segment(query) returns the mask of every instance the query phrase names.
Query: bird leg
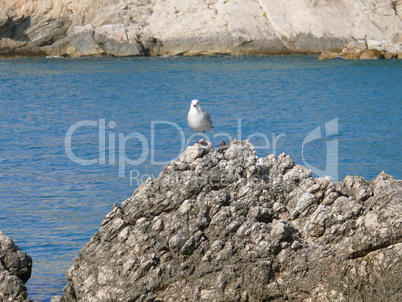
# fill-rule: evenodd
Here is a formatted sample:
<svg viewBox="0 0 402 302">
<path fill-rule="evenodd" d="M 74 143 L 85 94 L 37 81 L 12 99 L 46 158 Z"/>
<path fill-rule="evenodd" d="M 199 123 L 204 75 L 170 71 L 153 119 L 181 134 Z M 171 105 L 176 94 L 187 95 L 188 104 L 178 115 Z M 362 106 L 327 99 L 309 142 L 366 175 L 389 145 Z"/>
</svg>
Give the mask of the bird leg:
<svg viewBox="0 0 402 302">
<path fill-rule="evenodd" d="M 198 142 L 197 137 L 197 131 L 195 131 L 195 134 L 196 142 Z"/>
<path fill-rule="evenodd" d="M 205 139 L 205 131 L 204 129 L 203 133 L 204 141 Z"/>
</svg>

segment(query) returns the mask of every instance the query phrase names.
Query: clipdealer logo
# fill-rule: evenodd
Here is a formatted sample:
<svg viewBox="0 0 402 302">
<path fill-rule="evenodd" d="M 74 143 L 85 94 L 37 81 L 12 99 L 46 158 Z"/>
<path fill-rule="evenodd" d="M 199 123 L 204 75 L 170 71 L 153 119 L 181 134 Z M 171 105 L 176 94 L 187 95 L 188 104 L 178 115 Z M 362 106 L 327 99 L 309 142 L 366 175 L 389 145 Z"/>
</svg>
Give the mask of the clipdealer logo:
<svg viewBox="0 0 402 302">
<path fill-rule="evenodd" d="M 113 121 L 106 122 L 106 118 L 97 120 L 87 120 L 79 121 L 70 126 L 65 136 L 64 145 L 67 156 L 75 163 L 81 165 L 117 165 L 119 177 L 126 177 L 126 169 L 128 166 L 133 167 L 141 165 L 149 158 L 152 165 L 158 165 L 162 166 L 168 164 L 173 160 L 178 160 L 179 156 L 189 146 L 193 144 L 195 133 L 186 138 L 183 129 L 176 123 L 168 121 L 152 121 L 150 127 L 150 142 L 141 132 L 132 132 L 128 134 L 109 131 L 116 127 L 116 123 Z M 306 162 L 304 155 L 304 146 L 311 142 L 322 138 L 320 126 L 307 135 L 302 144 L 302 159 L 307 168 L 311 169 L 313 173 L 320 177 L 331 176 L 335 182 L 338 180 L 338 139 L 333 139 L 327 141 L 326 167 L 323 171 Z M 159 161 L 155 159 L 155 139 L 157 127 L 162 125 L 172 127 L 173 131 L 177 131 L 180 135 L 180 149 L 174 158 L 171 158 L 167 161 Z M 98 135 L 98 155 L 96 158 L 86 159 L 79 158 L 73 151 L 73 137 L 76 131 L 82 127 L 90 127 L 97 128 L 95 133 Z M 286 133 L 272 134 L 270 139 L 267 135 L 259 132 L 255 132 L 245 138 L 247 140 L 258 138 L 265 143 L 262 145 L 254 146 L 256 150 L 264 150 L 276 155 L 278 140 L 286 136 Z M 129 158 L 126 153 L 126 144 L 131 140 L 139 142 L 141 146 L 141 154 L 137 159 Z M 329 121 L 325 125 L 325 134 L 328 137 L 338 134 L 338 118 Z M 141 175 L 138 170 L 130 170 L 130 186 L 135 180 L 137 186 L 152 175 Z M 219 132 L 210 137 L 229 140 L 233 138 L 229 133 L 223 132 Z M 242 120 L 238 118 L 237 125 L 237 135 L 236 139 L 242 140 Z M 206 135 L 206 140 L 211 141 L 209 135 Z"/>
</svg>

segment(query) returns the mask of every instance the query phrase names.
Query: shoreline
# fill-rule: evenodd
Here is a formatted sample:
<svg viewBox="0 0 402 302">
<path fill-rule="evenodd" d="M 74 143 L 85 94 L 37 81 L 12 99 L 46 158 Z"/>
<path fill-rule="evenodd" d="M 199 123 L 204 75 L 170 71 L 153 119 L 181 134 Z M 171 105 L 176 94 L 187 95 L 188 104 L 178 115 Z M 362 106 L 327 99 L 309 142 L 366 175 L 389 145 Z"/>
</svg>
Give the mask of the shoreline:
<svg viewBox="0 0 402 302">
<path fill-rule="evenodd" d="M 47 53 L 48 47 L 38 47 L 31 45 L 28 43 L 21 47 L 13 48 L 2 48 L 2 40 L 0 40 L 0 59 L 19 58 L 119 58 L 142 57 L 194 57 L 201 56 L 199 57 L 220 56 L 295 56 L 299 55 L 314 56 L 318 56 L 323 52 L 319 51 L 264 51 L 252 50 L 245 52 L 211 52 L 189 53 L 177 53 L 163 52 L 153 53 L 147 52 L 146 54 L 128 55 L 116 55 L 109 53 L 104 53 L 81 55 L 79 53 L 65 54 L 54 54 L 53 51 Z M 14 41 L 10 41 L 9 44 L 14 44 Z M 338 48 L 333 51 L 340 51 Z"/>
<path fill-rule="evenodd" d="M 317 57 L 318 60 L 330 60 L 334 59 L 353 60 L 368 60 L 372 59 L 385 60 L 390 60 L 394 59 L 398 60 L 402 59 L 402 54 L 395 53 L 390 57 L 385 56 L 383 51 L 375 58 L 361 58 L 357 57 L 352 59 L 342 56 L 342 52 L 334 52 L 324 51 L 322 52 L 299 52 L 277 53 L 253 53 L 239 54 L 235 53 L 233 54 L 219 53 L 203 54 L 183 55 L 179 54 L 175 55 L 163 54 L 134 56 L 116 56 L 108 54 L 106 55 L 71 56 L 53 55 L 53 56 L 42 53 L 36 55 L 32 55 L 32 52 L 22 53 L 15 55 L 4 55 L 0 53 L 0 60 L 5 59 L 41 58 L 52 59 L 74 59 L 97 58 L 152 58 L 175 57 L 239 57 L 256 56 L 261 57 L 302 56 L 311 56 Z"/>
<path fill-rule="evenodd" d="M 133 58 L 137 57 L 141 58 L 160 57 L 200 57 L 223 56 L 263 56 L 317 56 L 318 60 L 330 60 L 334 59 L 357 60 L 371 60 L 376 59 L 383 60 L 402 59 L 402 53 L 394 47 L 390 50 L 378 48 L 363 49 L 358 41 L 351 41 L 341 49 L 314 51 L 300 51 L 270 52 L 258 51 L 223 53 L 224 52 L 212 53 L 206 53 L 180 54 L 158 53 L 120 56 L 108 53 L 103 53 L 90 55 L 64 54 L 60 55 L 46 52 L 47 47 L 37 47 L 27 44 L 22 47 L 14 49 L 1 49 L 2 40 L 0 40 L 0 59 L 33 58 Z M 402 48 L 402 43 L 396 47 Z"/>
</svg>

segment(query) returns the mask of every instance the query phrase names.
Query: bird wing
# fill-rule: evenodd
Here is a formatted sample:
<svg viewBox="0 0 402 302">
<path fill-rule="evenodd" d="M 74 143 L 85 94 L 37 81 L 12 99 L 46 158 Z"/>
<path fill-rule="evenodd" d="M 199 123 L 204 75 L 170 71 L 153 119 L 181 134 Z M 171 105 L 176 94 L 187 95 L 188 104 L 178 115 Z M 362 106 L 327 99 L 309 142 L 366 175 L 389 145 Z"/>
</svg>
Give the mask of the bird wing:
<svg viewBox="0 0 402 302">
<path fill-rule="evenodd" d="M 207 120 L 211 127 L 213 127 L 212 124 L 212 120 L 210 114 L 208 112 L 204 111 L 204 118 Z"/>
</svg>

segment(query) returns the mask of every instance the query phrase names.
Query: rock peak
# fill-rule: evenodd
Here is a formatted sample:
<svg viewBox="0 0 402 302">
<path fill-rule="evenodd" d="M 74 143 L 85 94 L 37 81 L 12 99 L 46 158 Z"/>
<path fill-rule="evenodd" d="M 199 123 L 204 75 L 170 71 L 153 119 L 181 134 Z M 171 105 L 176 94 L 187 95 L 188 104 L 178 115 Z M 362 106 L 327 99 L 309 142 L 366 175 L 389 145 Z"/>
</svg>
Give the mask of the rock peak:
<svg viewBox="0 0 402 302">
<path fill-rule="evenodd" d="M 67 301 L 253 301 L 276 300 L 345 301 L 351 297 L 358 300 L 394 299 L 401 287 L 401 278 L 394 278 L 401 272 L 402 238 L 402 219 L 399 214 L 402 209 L 402 183 L 382 173 L 371 183 L 358 176 L 347 176 L 343 182 L 335 184 L 330 177 L 313 178 L 310 170 L 295 163 L 287 154 L 257 158 L 252 144 L 247 141 L 232 140 L 227 144 L 221 144 L 215 151 L 209 142 L 201 141 L 187 148 L 177 161 L 165 166 L 158 178 L 146 180 L 121 206 L 115 204 L 102 223 L 100 229 L 83 248 L 66 275 L 68 282 L 65 291 Z M 388 288 L 381 287 L 384 281 Z"/>
</svg>

